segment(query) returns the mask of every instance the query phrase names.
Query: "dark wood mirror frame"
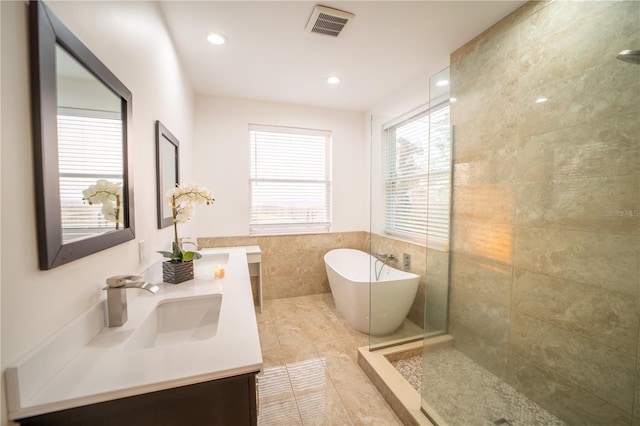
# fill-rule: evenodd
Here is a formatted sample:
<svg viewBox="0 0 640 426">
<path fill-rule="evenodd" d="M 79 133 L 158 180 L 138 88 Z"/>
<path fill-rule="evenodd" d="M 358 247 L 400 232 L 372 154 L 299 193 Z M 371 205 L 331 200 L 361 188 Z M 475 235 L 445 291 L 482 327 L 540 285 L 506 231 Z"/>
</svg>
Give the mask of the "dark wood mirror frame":
<svg viewBox="0 0 640 426">
<path fill-rule="evenodd" d="M 165 169 L 163 165 L 162 150 L 162 146 L 163 142 L 168 142 L 174 147 L 173 173 L 175 177 L 174 188 L 179 182 L 179 141 L 160 121 L 156 121 L 156 165 L 157 187 L 157 194 L 158 228 L 161 229 L 173 225 L 173 216 L 164 216 L 164 200 L 166 191 L 170 188 L 164 188 L 164 179 L 165 173 L 170 173 L 171 171 Z"/>
<path fill-rule="evenodd" d="M 102 62 L 40 1 L 31 0 L 30 5 L 30 35 L 33 133 L 39 263 L 40 270 L 48 270 L 130 240 L 134 239 L 134 213 L 132 176 L 128 152 L 128 136 L 132 110 L 132 94 Z M 117 96 L 121 99 L 121 108 L 123 124 L 123 195 L 124 201 L 123 228 L 109 231 L 86 238 L 63 243 L 61 224 L 61 209 L 59 180 L 57 121 L 56 56 L 56 46 L 60 46 L 81 64 Z"/>
</svg>

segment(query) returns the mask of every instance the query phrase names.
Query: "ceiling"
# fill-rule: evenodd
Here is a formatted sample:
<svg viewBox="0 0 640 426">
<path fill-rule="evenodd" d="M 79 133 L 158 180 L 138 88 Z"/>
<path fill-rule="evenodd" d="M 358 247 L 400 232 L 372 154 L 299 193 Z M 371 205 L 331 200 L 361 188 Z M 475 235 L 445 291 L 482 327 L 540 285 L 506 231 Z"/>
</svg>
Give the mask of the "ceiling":
<svg viewBox="0 0 640 426">
<path fill-rule="evenodd" d="M 290 103 L 365 112 L 411 80 L 431 70 L 452 52 L 524 3 L 520 1 L 300 1 L 161 1 L 160 6 L 181 59 L 196 93 L 238 98 Z M 337 38 L 307 32 L 305 28 L 316 3 L 355 14 Z M 206 35 L 213 31 L 224 33 L 229 41 L 225 46 L 215 46 L 207 42 Z M 325 83 L 326 76 L 338 74 L 343 81 L 334 87 Z"/>
</svg>

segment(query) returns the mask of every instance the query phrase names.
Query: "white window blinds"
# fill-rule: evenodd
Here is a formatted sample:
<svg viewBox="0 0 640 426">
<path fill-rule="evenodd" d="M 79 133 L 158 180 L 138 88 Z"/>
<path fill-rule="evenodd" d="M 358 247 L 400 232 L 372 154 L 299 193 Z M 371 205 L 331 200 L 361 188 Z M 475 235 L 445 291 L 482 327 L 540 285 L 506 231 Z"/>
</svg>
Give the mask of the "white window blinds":
<svg viewBox="0 0 640 426">
<path fill-rule="evenodd" d="M 387 129 L 387 139 L 385 165 L 385 231 L 389 234 L 423 242 L 427 241 L 447 244 L 449 239 L 449 200 L 451 173 L 451 165 L 449 107 L 446 105 L 430 111 L 423 112 Z"/>
<path fill-rule="evenodd" d="M 122 184 L 123 180 L 123 161 L 122 122 L 120 116 L 109 112 L 59 108 L 58 115 L 58 145 L 62 227 L 65 238 L 74 239 L 114 228 L 115 224 L 104 219 L 101 205 L 90 205 L 83 201 L 83 191 L 99 179 L 103 179 Z"/>
<path fill-rule="evenodd" d="M 326 131 L 250 125 L 250 231 L 252 235 L 261 234 L 298 233 L 326 231 L 330 230 L 331 214 L 330 144 L 332 132 Z"/>
</svg>

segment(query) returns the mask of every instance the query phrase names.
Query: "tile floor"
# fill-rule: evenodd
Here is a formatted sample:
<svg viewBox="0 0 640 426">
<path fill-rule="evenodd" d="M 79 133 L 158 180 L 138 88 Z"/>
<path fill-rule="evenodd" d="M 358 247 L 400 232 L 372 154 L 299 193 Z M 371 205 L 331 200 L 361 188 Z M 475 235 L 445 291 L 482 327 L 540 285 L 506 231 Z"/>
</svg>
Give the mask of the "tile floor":
<svg viewBox="0 0 640 426">
<path fill-rule="evenodd" d="M 337 314 L 331 293 L 316 295 L 264 301 L 263 313 L 256 313 L 262 348 L 264 364 L 263 372 L 259 377 L 259 407 L 258 425 L 266 426 L 313 425 L 364 425 L 389 426 L 402 424 L 357 363 L 357 347 L 368 345 L 368 336 L 354 330 Z"/>
</svg>

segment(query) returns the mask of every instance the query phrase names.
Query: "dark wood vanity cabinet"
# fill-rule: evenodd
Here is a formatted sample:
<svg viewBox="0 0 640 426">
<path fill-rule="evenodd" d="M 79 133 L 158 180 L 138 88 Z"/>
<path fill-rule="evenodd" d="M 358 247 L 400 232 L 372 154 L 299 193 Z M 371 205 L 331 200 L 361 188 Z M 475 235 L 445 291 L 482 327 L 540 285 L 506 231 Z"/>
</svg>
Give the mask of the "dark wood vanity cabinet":
<svg viewBox="0 0 640 426">
<path fill-rule="evenodd" d="M 128 397 L 64 410 L 17 420 L 21 425 L 38 426 L 225 426 L 257 426 L 256 371 L 252 373 Z"/>
</svg>

